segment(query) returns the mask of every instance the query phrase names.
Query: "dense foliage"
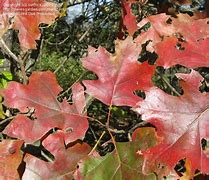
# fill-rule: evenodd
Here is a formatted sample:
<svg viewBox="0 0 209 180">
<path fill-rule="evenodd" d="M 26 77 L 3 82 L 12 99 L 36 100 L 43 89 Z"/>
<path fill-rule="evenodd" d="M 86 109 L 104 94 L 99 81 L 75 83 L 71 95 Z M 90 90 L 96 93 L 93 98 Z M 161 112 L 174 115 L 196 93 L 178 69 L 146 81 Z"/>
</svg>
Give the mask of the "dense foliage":
<svg viewBox="0 0 209 180">
<path fill-rule="evenodd" d="M 208 104 L 208 71 L 209 63 L 208 52 L 209 36 L 208 1 L 199 0 L 174 1 L 170 0 L 160 1 L 145 0 L 115 1 L 70 1 L 56 2 L 29 0 L 1 0 L 0 5 L 0 45 L 1 49 L 0 70 L 0 128 L 1 132 L 0 153 L 0 179 L 83 179 L 87 180 L 110 179 L 196 179 L 200 178 L 207 179 L 209 174 L 208 141 L 209 137 Z M 72 7 L 77 7 L 78 14 L 71 16 L 73 11 Z"/>
</svg>

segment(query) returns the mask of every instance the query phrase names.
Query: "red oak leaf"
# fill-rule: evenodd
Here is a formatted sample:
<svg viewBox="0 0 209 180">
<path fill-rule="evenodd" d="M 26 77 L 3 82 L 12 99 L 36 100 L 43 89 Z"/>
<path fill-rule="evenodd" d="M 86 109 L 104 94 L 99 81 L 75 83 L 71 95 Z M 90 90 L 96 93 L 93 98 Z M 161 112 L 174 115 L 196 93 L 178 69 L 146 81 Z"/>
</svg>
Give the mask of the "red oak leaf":
<svg viewBox="0 0 209 180">
<path fill-rule="evenodd" d="M 20 179 L 18 174 L 17 170 L 22 161 L 23 154 L 21 153 L 20 149 L 23 143 L 23 141 L 21 140 L 3 140 L 0 144 L 0 179 L 16 180 Z"/>
<path fill-rule="evenodd" d="M 42 0 L 15 0 L 17 1 L 11 0 L 1 0 L 0 5 L 0 14 L 4 14 L 8 15 L 13 18 L 13 28 L 19 31 L 18 35 L 21 47 L 23 50 L 32 49 L 36 49 L 36 40 L 38 40 L 39 39 L 41 34 L 39 29 L 39 25 L 42 23 L 47 24 L 52 24 L 55 19 L 58 15 L 58 11 L 56 5 L 56 4 Z"/>
<path fill-rule="evenodd" d="M 157 44 L 155 49 L 159 57 L 156 63 L 157 65 L 162 66 L 166 68 L 170 67 L 174 65 L 179 64 L 192 68 L 209 66 L 209 48 L 208 43 L 209 45 L 209 39 L 202 40 L 195 43 L 181 42 L 180 44 L 176 38 L 172 37 L 166 39 L 162 42 Z"/>
<path fill-rule="evenodd" d="M 185 41 L 191 43 L 195 43 L 198 41 L 209 37 L 209 26 L 208 22 L 209 20 L 208 18 L 204 19 L 200 19 L 196 20 L 188 15 L 184 14 L 180 14 L 179 13 L 178 18 L 172 18 L 172 23 L 175 27 L 176 30 L 175 31 L 183 36 Z"/>
<path fill-rule="evenodd" d="M 150 28 L 146 31 L 141 33 L 136 39 L 136 43 L 139 44 L 143 44 L 149 40 L 151 40 L 147 49 L 148 50 L 151 52 L 154 51 L 153 46 L 157 43 L 161 41 L 163 36 L 172 36 L 175 32 L 175 28 L 172 24 L 168 23 L 169 18 L 171 18 L 171 17 L 165 14 L 160 14 L 156 15 L 150 16 L 144 19 L 140 22 L 138 24 L 139 28 L 141 28 L 148 23 L 150 23 Z"/>
<path fill-rule="evenodd" d="M 90 148 L 88 144 L 82 143 L 84 144 L 76 144 L 73 146 L 66 149 L 64 142 L 65 134 L 62 132 L 57 132 L 57 133 L 49 135 L 43 142 L 43 146 L 54 156 L 54 161 L 52 162 L 46 162 L 35 157 L 31 155 L 27 154 L 24 160 L 26 163 L 26 169 L 24 173 L 22 178 L 23 180 L 34 179 L 58 179 L 67 180 L 72 179 L 72 175 L 74 171 L 75 171 L 77 167 L 77 163 L 83 158 L 88 155 L 89 151 L 90 153 Z"/>
<path fill-rule="evenodd" d="M 160 171 L 163 175 L 173 168 L 178 161 L 185 158 L 191 165 L 191 171 L 193 175 L 196 169 L 198 169 L 203 173 L 209 173 L 209 155 L 207 149 L 204 150 L 201 143 L 203 139 L 209 139 L 209 113 L 208 109 L 209 103 L 209 95 L 199 92 L 200 81 L 204 79 L 196 72 L 192 70 L 191 74 L 180 74 L 179 76 L 184 80 L 181 84 L 184 90 L 184 95 L 180 97 L 175 97 L 167 94 L 157 88 L 153 88 L 146 94 L 146 98 L 143 102 L 139 102 L 138 107 L 136 111 L 142 115 L 142 119 L 152 123 L 157 128 L 157 132 L 160 138 L 159 144 L 156 146 L 144 152 L 145 160 L 144 162 L 145 172 L 151 170 L 156 172 Z"/>
<path fill-rule="evenodd" d="M 23 85 L 19 83 L 15 82 L 11 82 L 3 93 L 5 100 L 5 105 L 14 108 L 18 108 L 21 112 L 26 112 L 28 108 L 32 108 L 36 110 L 33 115 L 36 119 L 32 120 L 25 116 L 20 114 L 8 125 L 4 131 L 7 135 L 18 138 L 30 143 L 35 141 L 43 137 L 50 129 L 55 128 L 59 128 L 65 132 L 65 141 L 67 145 L 68 143 L 84 137 L 86 131 L 88 127 L 88 122 L 86 116 L 82 112 L 85 105 L 84 98 L 84 92 L 82 86 L 79 84 L 77 84 L 72 88 L 73 92 L 73 98 L 74 104 L 70 105 L 65 99 L 61 104 L 57 99 L 58 93 L 63 89 L 58 85 L 54 74 L 48 71 L 49 72 L 34 72 L 30 77 L 28 85 Z"/>
<path fill-rule="evenodd" d="M 130 2 L 123 2 L 122 4 L 124 17 L 123 18 L 123 23 L 126 27 L 129 34 L 132 35 L 133 35 L 136 30 L 138 29 L 136 17 L 132 12 L 131 5 L 133 4 Z"/>
<path fill-rule="evenodd" d="M 141 48 L 134 43 L 129 36 L 126 40 L 120 41 L 118 39 L 116 46 L 116 51 L 113 55 L 106 51 L 104 48 L 100 47 L 97 49 L 90 47 L 88 56 L 83 59 L 83 66 L 89 70 L 95 72 L 99 79 L 97 80 L 88 80 L 82 81 L 86 87 L 86 92 L 104 103 L 108 105 L 133 106 L 142 98 L 137 97 L 139 96 L 134 95 L 134 91 L 140 89 L 145 90 L 151 86 L 151 78 L 154 71 L 154 67 L 150 66 L 146 63 L 140 64 L 137 61 L 138 56 Z"/>
<path fill-rule="evenodd" d="M 191 17 L 187 15 L 183 14 L 178 15 L 178 17 L 174 18 L 165 14 L 157 14 L 159 15 L 154 15 L 146 18 L 144 19 L 139 23 L 138 24 L 139 28 L 142 28 L 145 24 L 150 23 L 151 27 L 146 31 L 141 33 L 136 39 L 136 43 L 141 44 L 145 43 L 146 41 L 151 40 L 151 41 L 148 46 L 147 50 L 152 51 L 150 52 L 155 51 L 155 44 L 163 42 L 165 36 L 166 37 L 176 37 L 178 33 L 180 35 L 181 35 L 186 42 L 190 43 L 194 43 L 198 42 L 198 41 L 206 38 L 209 37 L 209 32 L 208 30 L 209 26 L 208 21 L 209 19 L 203 19 L 195 20 Z"/>
</svg>

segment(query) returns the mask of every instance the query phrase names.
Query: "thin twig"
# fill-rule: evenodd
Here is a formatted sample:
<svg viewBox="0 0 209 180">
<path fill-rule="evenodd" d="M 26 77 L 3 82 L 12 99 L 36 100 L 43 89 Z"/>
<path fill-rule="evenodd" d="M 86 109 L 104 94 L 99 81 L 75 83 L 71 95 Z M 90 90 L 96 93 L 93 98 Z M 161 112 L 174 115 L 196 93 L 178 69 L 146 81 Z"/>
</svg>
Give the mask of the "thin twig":
<svg viewBox="0 0 209 180">
<path fill-rule="evenodd" d="M 85 113 L 83 114 L 87 113 L 87 111 L 89 107 L 94 99 L 94 97 L 89 95 L 86 99 L 86 101 L 85 105 L 86 103 L 85 108 L 83 113 Z"/>
<path fill-rule="evenodd" d="M 27 77 L 25 67 L 23 63 L 20 63 L 20 67 L 23 80 L 23 84 L 27 84 Z"/>
<path fill-rule="evenodd" d="M 156 68 L 156 71 L 158 74 L 166 84 L 177 96 L 181 96 L 181 94 L 170 84 L 164 76 L 160 74 L 160 73 Z"/>
<path fill-rule="evenodd" d="M 109 131 L 115 133 L 127 133 L 123 130 L 113 129 L 109 128 Z"/>
<path fill-rule="evenodd" d="M 27 76 L 25 70 L 24 61 L 22 60 L 12 52 L 6 44 L 4 40 L 2 39 L 4 38 L 0 38 L 0 46 L 4 52 L 5 53 L 15 61 L 19 64 L 21 71 L 24 85 L 25 84 L 27 83 Z"/>
<path fill-rule="evenodd" d="M 54 72 L 56 74 L 62 67 L 67 61 L 74 51 L 75 51 L 74 48 L 71 48 L 71 49 L 68 55 L 67 56 L 57 68 Z M 88 33 L 90 29 L 91 28 L 87 29 L 83 35 L 79 38 L 78 42 L 81 42 L 85 37 Z"/>
<path fill-rule="evenodd" d="M 91 28 L 88 28 L 84 33 L 79 39 L 78 42 L 81 42 L 85 37 L 87 35 Z"/>
<path fill-rule="evenodd" d="M 98 140 L 94 132 L 94 131 L 90 125 L 89 128 L 95 140 L 98 141 Z"/>
<path fill-rule="evenodd" d="M 97 147 L 99 143 L 103 137 L 105 133 L 105 131 L 103 131 L 100 137 L 91 151 L 88 155 L 91 155 Z"/>
<path fill-rule="evenodd" d="M 68 55 L 56 69 L 54 72 L 56 74 L 62 67 L 67 61 L 72 54 L 74 50 L 73 48 L 72 48 L 69 53 Z"/>
<path fill-rule="evenodd" d="M 37 59 L 38 62 L 40 58 L 41 58 L 43 49 L 44 42 L 44 38 L 42 36 L 39 49 L 39 53 Z"/>
<path fill-rule="evenodd" d="M 142 121 L 138 123 L 129 130 L 130 133 L 133 133 L 135 129 L 142 127 L 144 127 L 148 125 L 149 123 L 145 121 Z"/>
<path fill-rule="evenodd" d="M 106 124 L 106 128 L 109 129 L 110 121 L 111 113 L 112 107 L 112 103 L 109 107 L 108 115 Z"/>
<path fill-rule="evenodd" d="M 19 59 L 8 47 L 3 39 L 4 38 L 0 38 L 0 47 L 3 49 L 5 53 L 19 64 L 23 63 L 19 60 Z"/>
<path fill-rule="evenodd" d="M 105 125 L 101 122 L 98 120 L 94 118 L 90 117 L 87 116 L 87 119 L 88 117 L 89 121 L 93 121 L 91 122 L 95 121 L 101 125 L 102 127 L 106 127 L 106 125 Z"/>
<path fill-rule="evenodd" d="M 72 87 L 74 85 L 78 82 L 79 82 L 81 78 L 85 75 L 86 71 L 84 72 L 83 72 L 75 82 L 68 88 L 60 94 L 57 96 L 59 97 L 63 96 L 65 93 L 69 93 L 68 92 Z"/>
<path fill-rule="evenodd" d="M 62 61 L 62 62 L 57 68 L 54 72 L 56 74 L 67 61 L 68 59 L 72 54 L 75 50 L 76 49 L 72 48 L 69 53 L 65 60 Z M 79 39 L 78 42 L 80 42 L 86 37 L 90 30 L 93 26 L 93 25 L 89 27 L 83 34 Z M 108 19 L 109 17 L 109 15 L 101 22 L 102 23 Z"/>
<path fill-rule="evenodd" d="M 10 117 L 9 117 L 0 122 L 0 125 L 4 124 L 4 123 L 8 122 L 16 116 L 12 116 Z"/>
<path fill-rule="evenodd" d="M 107 129 L 111 138 L 112 142 L 114 145 L 117 156 L 118 161 L 119 165 L 122 163 L 120 158 L 119 153 L 116 142 L 112 134 L 109 129 Z"/>
<path fill-rule="evenodd" d="M 71 36 L 67 36 L 65 39 L 58 43 L 52 43 L 45 40 L 46 43 L 50 45 L 61 45 L 67 41 L 70 37 Z"/>
</svg>

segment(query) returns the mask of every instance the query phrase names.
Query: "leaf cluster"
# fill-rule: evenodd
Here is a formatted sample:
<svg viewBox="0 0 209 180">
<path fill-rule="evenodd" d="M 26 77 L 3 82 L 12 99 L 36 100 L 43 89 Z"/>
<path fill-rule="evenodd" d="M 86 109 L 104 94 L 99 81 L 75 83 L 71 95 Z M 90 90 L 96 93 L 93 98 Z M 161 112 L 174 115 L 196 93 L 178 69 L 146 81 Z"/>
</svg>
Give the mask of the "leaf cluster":
<svg viewBox="0 0 209 180">
<path fill-rule="evenodd" d="M 0 73 L 0 120 L 1 133 L 0 152 L 2 157 L 0 161 L 0 175 L 8 179 L 140 179 L 161 179 L 165 178 L 184 179 L 194 178 L 200 174 L 206 179 L 209 173 L 208 160 L 208 103 L 208 49 L 209 37 L 208 12 L 202 8 L 208 6 L 205 1 L 122 1 L 95 1 L 83 2 L 81 15 L 76 16 L 71 23 L 64 16 L 68 2 L 64 2 L 59 19 L 55 3 L 41 0 L 39 6 L 50 5 L 54 12 L 48 16 L 37 15 L 33 16 L 14 13 L 11 17 L 5 15 L 4 4 L 10 2 L 3 0 L 0 4 L 0 41 L 1 51 L 5 60 L 10 62 L 11 73 L 5 71 Z M 4 38 L 9 29 L 13 34 L 18 47 L 12 47 Z M 22 3 L 29 0 L 21 0 Z"/>
</svg>

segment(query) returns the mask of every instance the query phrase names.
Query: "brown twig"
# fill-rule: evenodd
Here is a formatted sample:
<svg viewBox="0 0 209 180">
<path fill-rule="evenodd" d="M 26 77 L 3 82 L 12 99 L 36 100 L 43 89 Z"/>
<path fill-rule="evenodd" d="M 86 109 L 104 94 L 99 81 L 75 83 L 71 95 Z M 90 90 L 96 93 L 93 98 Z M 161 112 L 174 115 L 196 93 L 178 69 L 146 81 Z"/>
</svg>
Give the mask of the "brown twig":
<svg viewBox="0 0 209 180">
<path fill-rule="evenodd" d="M 7 122 L 8 122 L 14 118 L 16 116 L 12 116 L 10 117 L 9 117 L 1 121 L 0 124 L 1 125 Z"/>
<path fill-rule="evenodd" d="M 4 52 L 6 54 L 14 60 L 19 64 L 21 64 L 21 62 L 17 56 L 10 50 L 3 39 L 4 38 L 0 38 L 0 46 Z"/>
<path fill-rule="evenodd" d="M 54 72 L 56 74 L 67 61 L 74 51 L 75 51 L 74 48 L 72 48 L 67 56 L 57 68 Z M 81 42 L 85 37 L 88 33 L 90 29 L 90 28 L 86 30 L 83 35 L 79 38 L 78 42 Z"/>
<path fill-rule="evenodd" d="M 56 74 L 62 67 L 67 61 L 74 51 L 74 49 L 72 48 L 69 53 L 68 55 L 56 69 L 54 72 Z"/>
<path fill-rule="evenodd" d="M 54 72 L 56 74 L 67 61 L 68 59 L 72 54 L 75 50 L 76 49 L 72 48 L 69 53 L 68 55 L 57 68 Z M 83 34 L 79 39 L 78 42 L 81 42 L 87 35 L 93 26 L 93 25 L 89 27 Z M 102 23 L 108 19 L 109 17 L 109 15 L 101 22 Z"/>
<path fill-rule="evenodd" d="M 25 68 L 24 63 L 21 63 L 20 66 L 22 76 L 23 80 L 23 84 L 27 84 L 27 77 Z"/>
<path fill-rule="evenodd" d="M 103 131 L 100 137 L 91 151 L 88 155 L 91 155 L 94 151 L 103 137 L 105 133 L 105 131 Z"/>
<path fill-rule="evenodd" d="M 2 39 L 4 38 L 0 38 L 0 46 L 4 53 L 6 54 L 19 64 L 21 71 L 24 85 L 25 84 L 27 83 L 27 77 L 24 64 L 24 61 L 13 53 L 6 44 L 4 40 Z"/>
</svg>

